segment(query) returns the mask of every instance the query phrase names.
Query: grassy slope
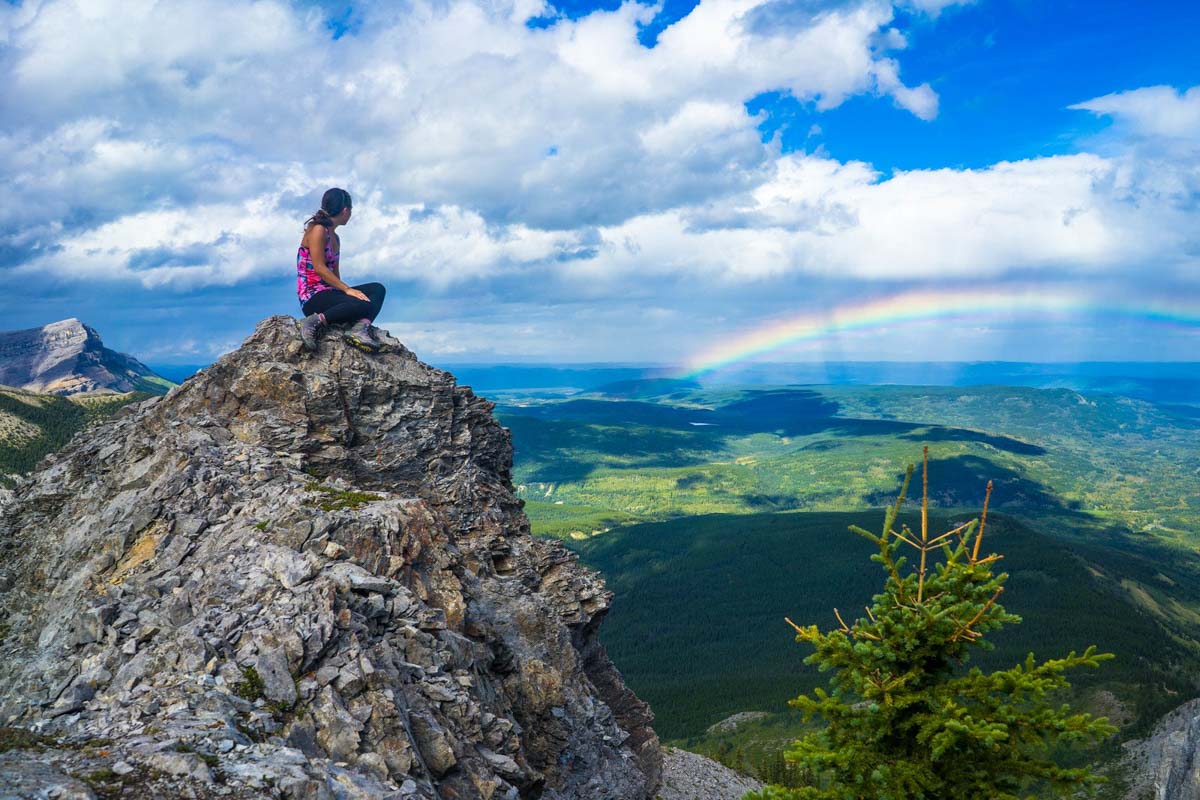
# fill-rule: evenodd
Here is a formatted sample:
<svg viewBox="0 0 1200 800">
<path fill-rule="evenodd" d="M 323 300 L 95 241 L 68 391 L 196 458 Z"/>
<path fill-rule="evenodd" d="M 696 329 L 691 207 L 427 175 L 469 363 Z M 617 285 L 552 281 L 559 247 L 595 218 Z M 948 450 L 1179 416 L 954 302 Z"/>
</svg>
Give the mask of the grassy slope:
<svg viewBox="0 0 1200 800">
<path fill-rule="evenodd" d="M 1184 409 L 1153 404 L 1114 395 L 1084 395 L 1068 390 L 1042 390 L 993 387 L 985 392 L 901 387 L 871 387 L 853 391 L 832 389 L 826 393 L 845 414 L 867 416 L 903 413 L 903 419 L 996 430 L 1040 444 L 1048 451 L 1044 457 L 1019 463 L 1030 479 L 1050 487 L 1068 504 L 1110 517 L 1133 528 L 1194 545 L 1200 509 L 1200 420 Z"/>
<path fill-rule="evenodd" d="M 178 384 L 160 376 L 155 374 L 149 375 L 140 375 L 135 382 L 135 387 L 136 391 L 162 395 L 168 392 Z"/>
<path fill-rule="evenodd" d="M 139 392 L 111 395 L 94 395 L 71 398 L 48 394 L 38 394 L 8 387 L 0 387 L 0 485 L 12 485 L 9 475 L 27 473 L 46 455 L 59 449 L 90 422 L 107 417 L 124 405 L 148 398 L 149 394 Z"/>
</svg>

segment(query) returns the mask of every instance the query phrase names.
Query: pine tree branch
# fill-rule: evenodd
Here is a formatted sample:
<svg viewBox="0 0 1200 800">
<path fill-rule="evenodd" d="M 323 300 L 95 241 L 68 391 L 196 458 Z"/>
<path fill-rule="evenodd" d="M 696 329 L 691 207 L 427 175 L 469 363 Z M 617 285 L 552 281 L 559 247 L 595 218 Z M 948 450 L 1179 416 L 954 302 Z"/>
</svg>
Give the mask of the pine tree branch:
<svg viewBox="0 0 1200 800">
<path fill-rule="evenodd" d="M 933 546 L 942 540 L 951 536 L 959 533 L 975 524 L 977 520 L 973 520 L 941 535 L 929 541 L 929 547 Z"/>
<path fill-rule="evenodd" d="M 856 525 L 850 525 L 849 530 L 857 534 L 866 538 L 870 541 L 878 546 L 880 543 L 880 537 Z"/>
<path fill-rule="evenodd" d="M 924 546 L 928 544 L 928 446 L 924 446 L 923 451 L 923 459 L 921 521 L 921 539 L 922 543 L 918 577 L 917 603 L 921 603 L 923 594 L 927 552 Z"/>
<path fill-rule="evenodd" d="M 960 635 L 971 636 L 969 637 L 976 638 L 982 634 L 971 629 L 973 625 L 977 623 L 992 606 L 1004 590 L 1004 586 L 1001 586 L 970 621 L 958 631 L 951 635 L 951 641 L 957 640 Z"/>
<path fill-rule="evenodd" d="M 977 560 L 980 544 L 983 538 L 986 521 L 989 502 L 993 487 L 993 483 L 990 479 L 986 487 L 985 496 L 979 531 L 974 543 L 971 559 L 972 564 Z"/>
</svg>

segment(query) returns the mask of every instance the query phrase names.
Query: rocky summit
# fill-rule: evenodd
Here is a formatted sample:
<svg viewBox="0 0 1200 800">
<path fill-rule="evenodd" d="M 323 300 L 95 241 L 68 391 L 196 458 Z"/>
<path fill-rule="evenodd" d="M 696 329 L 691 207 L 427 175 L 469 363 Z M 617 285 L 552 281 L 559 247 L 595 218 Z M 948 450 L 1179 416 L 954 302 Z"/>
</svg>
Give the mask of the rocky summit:
<svg viewBox="0 0 1200 800">
<path fill-rule="evenodd" d="M 0 514 L 0 743 L 0 797 L 562 798 L 636 800 L 655 796 L 663 762 L 649 708 L 626 687 L 596 637 L 612 595 L 558 543 L 534 538 L 510 483 L 511 441 L 485 401 L 384 334 L 385 351 L 367 356 L 329 335 L 312 355 L 302 349 L 294 319 L 276 316 L 263 322 L 243 345 L 162 398 L 152 398 L 81 434 L 19 484 Z"/>
<path fill-rule="evenodd" d="M 0 333 L 0 384 L 38 392 L 66 395 L 142 391 L 160 394 L 172 385 L 134 357 L 105 348 L 96 330 L 71 317 L 42 327 Z"/>
</svg>

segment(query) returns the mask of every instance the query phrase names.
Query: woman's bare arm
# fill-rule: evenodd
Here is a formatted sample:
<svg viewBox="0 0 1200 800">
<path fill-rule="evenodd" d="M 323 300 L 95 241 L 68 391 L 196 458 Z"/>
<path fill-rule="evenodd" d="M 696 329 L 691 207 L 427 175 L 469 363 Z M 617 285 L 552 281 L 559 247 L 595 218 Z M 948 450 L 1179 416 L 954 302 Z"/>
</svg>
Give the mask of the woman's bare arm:
<svg viewBox="0 0 1200 800">
<path fill-rule="evenodd" d="M 354 289 L 344 282 L 328 268 L 325 258 L 326 229 L 321 225 L 314 224 L 305 235 L 304 242 L 309 251 L 310 259 L 314 269 L 323 281 L 328 285 L 358 299 L 369 302 L 369 298 L 362 292 Z"/>
<path fill-rule="evenodd" d="M 305 235 L 304 243 L 309 252 L 310 260 L 315 270 L 324 283 L 344 292 L 349 287 L 336 275 L 328 268 L 325 257 L 326 233 L 325 226 L 314 224 Z"/>
</svg>

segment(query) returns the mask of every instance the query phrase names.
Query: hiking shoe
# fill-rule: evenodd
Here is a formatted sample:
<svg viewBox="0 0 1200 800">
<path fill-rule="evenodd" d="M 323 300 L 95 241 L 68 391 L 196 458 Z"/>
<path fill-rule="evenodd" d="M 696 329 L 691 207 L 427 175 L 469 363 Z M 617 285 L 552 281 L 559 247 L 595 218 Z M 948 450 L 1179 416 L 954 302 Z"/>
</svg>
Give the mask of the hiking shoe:
<svg viewBox="0 0 1200 800">
<path fill-rule="evenodd" d="M 319 314 L 312 314 L 305 317 L 299 324 L 299 331 L 305 349 L 311 352 L 316 352 L 318 345 L 318 340 L 320 336 L 324 331 L 326 324 L 323 315 Z"/>
<path fill-rule="evenodd" d="M 348 342 L 357 348 L 368 353 L 373 353 L 378 351 L 381 345 L 373 336 L 370 329 L 370 320 L 361 319 L 346 331 L 345 337 Z"/>
</svg>

